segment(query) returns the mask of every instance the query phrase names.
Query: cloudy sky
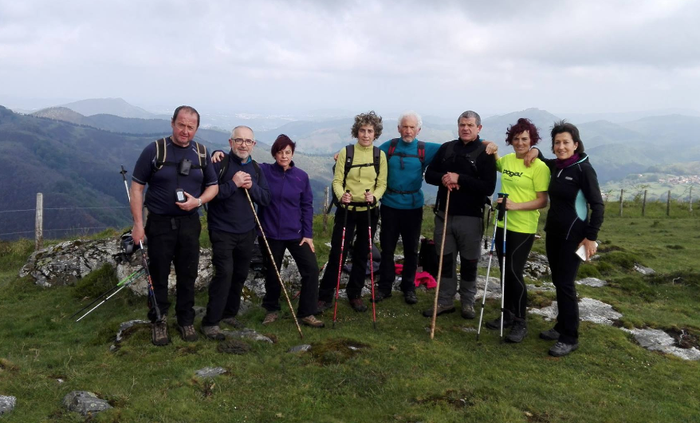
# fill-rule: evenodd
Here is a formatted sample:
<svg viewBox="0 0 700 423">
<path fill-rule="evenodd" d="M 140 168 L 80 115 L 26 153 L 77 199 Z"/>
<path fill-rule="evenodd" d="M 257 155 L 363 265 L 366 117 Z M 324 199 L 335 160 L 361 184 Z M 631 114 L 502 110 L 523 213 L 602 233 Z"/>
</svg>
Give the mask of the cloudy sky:
<svg viewBox="0 0 700 423">
<path fill-rule="evenodd" d="M 491 115 L 535 107 L 561 114 L 634 111 L 654 109 L 700 109 L 700 2 L 691 0 L 625 0 L 351 1 L 104 0 L 0 0 L 0 103 L 7 106 L 42 107 L 85 98 L 119 97 L 150 110 L 170 110 L 185 102 L 203 111 L 300 114 L 328 108 L 356 112 L 372 109 L 390 113 L 412 108 L 424 114 L 455 116 L 467 108 Z"/>
</svg>

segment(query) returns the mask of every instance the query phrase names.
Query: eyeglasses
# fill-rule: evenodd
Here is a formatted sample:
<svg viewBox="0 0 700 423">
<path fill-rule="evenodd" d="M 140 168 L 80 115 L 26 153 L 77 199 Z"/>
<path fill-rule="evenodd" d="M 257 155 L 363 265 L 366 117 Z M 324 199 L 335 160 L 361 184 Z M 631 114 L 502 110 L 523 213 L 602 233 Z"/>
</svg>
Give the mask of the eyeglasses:
<svg viewBox="0 0 700 423">
<path fill-rule="evenodd" d="M 246 146 L 250 146 L 256 143 L 255 142 L 255 141 L 251 139 L 236 138 L 231 140 L 236 144 L 245 144 Z"/>
</svg>

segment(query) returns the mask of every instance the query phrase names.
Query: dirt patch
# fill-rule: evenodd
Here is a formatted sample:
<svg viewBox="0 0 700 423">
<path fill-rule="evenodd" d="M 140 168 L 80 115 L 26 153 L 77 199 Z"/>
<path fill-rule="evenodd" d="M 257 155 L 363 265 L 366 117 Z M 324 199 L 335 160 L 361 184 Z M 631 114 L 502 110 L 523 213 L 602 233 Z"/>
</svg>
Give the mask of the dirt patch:
<svg viewBox="0 0 700 423">
<path fill-rule="evenodd" d="M 310 352 L 312 356 L 318 363 L 323 365 L 334 364 L 340 364 L 356 356 L 363 349 L 369 348 L 369 345 L 354 340 L 343 338 L 331 338 L 318 343 L 313 344 Z"/>
<path fill-rule="evenodd" d="M 415 397 L 414 402 L 418 404 L 425 404 L 433 406 L 436 405 L 447 405 L 457 409 L 463 409 L 474 405 L 472 400 L 474 396 L 473 392 L 465 390 L 451 390 L 451 389 L 439 394 L 434 394 L 424 397 Z"/>
<path fill-rule="evenodd" d="M 17 371 L 19 368 L 14 364 L 8 360 L 3 358 L 0 358 L 0 374 L 4 371 Z"/>
<path fill-rule="evenodd" d="M 680 348 L 687 349 L 693 348 L 700 349 L 699 338 L 699 334 L 693 330 L 686 328 L 671 328 L 664 331 L 675 340 L 676 346 Z"/>
<path fill-rule="evenodd" d="M 217 347 L 217 351 L 221 353 L 228 354 L 242 355 L 247 353 L 251 351 L 251 346 L 245 342 L 235 339 L 229 339 L 219 343 Z"/>
</svg>

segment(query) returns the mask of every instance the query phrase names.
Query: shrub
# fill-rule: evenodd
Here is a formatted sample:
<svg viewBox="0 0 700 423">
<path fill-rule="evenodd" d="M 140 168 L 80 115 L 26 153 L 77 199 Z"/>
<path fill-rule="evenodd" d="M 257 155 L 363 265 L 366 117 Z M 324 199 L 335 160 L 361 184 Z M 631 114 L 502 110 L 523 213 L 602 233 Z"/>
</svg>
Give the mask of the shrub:
<svg viewBox="0 0 700 423">
<path fill-rule="evenodd" d="M 118 282 L 115 269 L 110 264 L 105 264 L 99 269 L 92 272 L 88 275 L 77 282 L 74 291 L 74 295 L 76 298 L 95 297 L 115 286 Z"/>
<path fill-rule="evenodd" d="M 581 279 L 590 277 L 597 278 L 601 278 L 601 272 L 597 269 L 595 265 L 588 263 L 582 263 L 579 268 L 577 277 Z"/>
</svg>

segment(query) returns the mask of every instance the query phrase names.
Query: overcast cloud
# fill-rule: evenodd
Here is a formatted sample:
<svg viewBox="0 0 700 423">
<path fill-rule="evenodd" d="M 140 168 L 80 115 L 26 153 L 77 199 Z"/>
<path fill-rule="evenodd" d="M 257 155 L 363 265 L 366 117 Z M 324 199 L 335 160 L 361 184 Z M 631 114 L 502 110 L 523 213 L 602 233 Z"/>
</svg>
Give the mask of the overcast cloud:
<svg viewBox="0 0 700 423">
<path fill-rule="evenodd" d="M 372 108 L 387 114 L 411 108 L 425 114 L 453 116 L 468 108 L 491 114 L 536 107 L 556 113 L 614 112 L 672 108 L 700 109 L 700 2 L 685 0 L 649 1 L 521 1 L 509 0 L 487 1 L 219 1 L 132 0 L 108 1 L 0 0 L 0 104 L 11 105 L 25 99 L 68 100 L 117 96 L 141 107 L 170 109 L 185 102 L 205 111 L 297 114 L 319 109 L 341 109 L 357 112 Z"/>
</svg>

